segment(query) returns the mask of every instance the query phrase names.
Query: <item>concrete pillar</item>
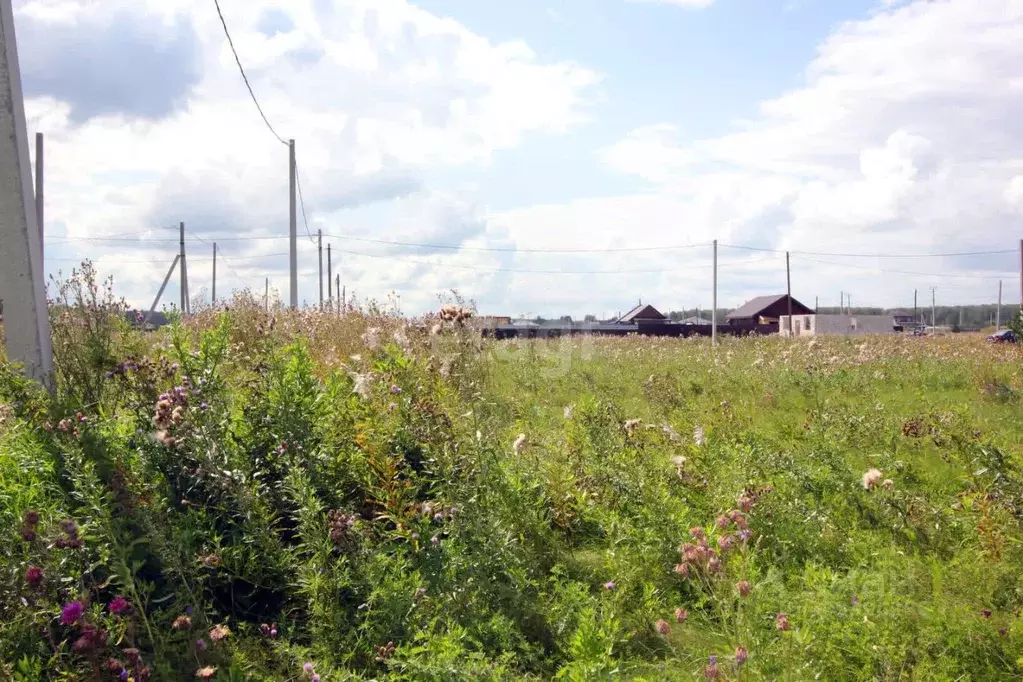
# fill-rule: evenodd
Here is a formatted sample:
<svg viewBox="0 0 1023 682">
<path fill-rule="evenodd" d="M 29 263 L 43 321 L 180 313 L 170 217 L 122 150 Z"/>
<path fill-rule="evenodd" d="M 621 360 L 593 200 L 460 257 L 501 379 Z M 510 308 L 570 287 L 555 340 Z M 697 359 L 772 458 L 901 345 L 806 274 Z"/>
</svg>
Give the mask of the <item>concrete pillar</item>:
<svg viewBox="0 0 1023 682">
<path fill-rule="evenodd" d="M 23 364 L 27 375 L 51 386 L 52 357 L 51 342 L 42 260 L 42 246 L 34 196 L 28 137 L 13 20 L 12 0 L 0 0 L 0 297 L 3 301 L 7 353 L 9 359 Z"/>
</svg>

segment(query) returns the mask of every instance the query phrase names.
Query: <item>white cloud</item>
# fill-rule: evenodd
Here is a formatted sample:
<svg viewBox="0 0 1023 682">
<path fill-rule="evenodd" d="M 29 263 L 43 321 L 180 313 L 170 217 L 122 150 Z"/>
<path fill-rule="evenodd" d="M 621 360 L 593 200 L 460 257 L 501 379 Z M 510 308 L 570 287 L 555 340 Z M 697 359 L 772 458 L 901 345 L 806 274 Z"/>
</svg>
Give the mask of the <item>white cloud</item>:
<svg viewBox="0 0 1023 682">
<path fill-rule="evenodd" d="M 713 4 L 717 0 L 627 0 L 627 2 L 640 3 L 650 3 L 676 5 L 684 8 L 699 9 L 706 8 Z"/>
<path fill-rule="evenodd" d="M 246 3 L 222 3 L 228 26 L 261 106 L 280 135 L 296 138 L 303 193 L 313 224 L 336 232 L 345 222 L 345 208 L 394 199 L 391 208 L 443 243 L 484 231 L 460 198 L 442 195 L 428 185 L 432 173 L 449 166 L 487 164 L 493 152 L 517 146 L 528 134 L 564 132 L 586 120 L 599 75 L 574 63 L 543 61 L 523 42 L 492 43 L 453 20 L 432 15 L 403 0 L 262 0 Z M 173 231 L 158 230 L 146 249 L 97 242 L 60 244 L 59 237 L 93 237 L 172 225 L 183 219 L 198 235 L 225 229 L 249 236 L 287 234 L 287 151 L 266 129 L 244 87 L 212 4 L 199 11 L 191 0 L 143 0 L 129 10 L 115 0 L 23 0 L 15 4 L 19 36 L 60 28 L 78 32 L 82 43 L 109 50 L 108 63 L 130 62 L 134 55 L 115 51 L 121 33 L 142 22 L 148 34 L 160 25 L 188 28 L 178 43 L 195 79 L 177 74 L 186 64 L 164 59 L 151 78 L 188 89 L 183 96 L 154 108 L 130 91 L 121 96 L 124 108 L 111 110 L 109 93 L 123 73 L 95 74 L 96 83 L 84 88 L 61 78 L 77 57 L 29 40 L 18 45 L 24 62 L 32 62 L 37 94 L 26 102 L 30 130 L 47 134 L 47 219 L 53 259 L 69 253 L 98 256 L 104 264 L 122 263 L 117 279 L 135 303 L 148 302 L 176 248 Z M 377 294 L 394 285 L 417 289 L 414 307 L 433 297 L 429 288 L 442 278 L 420 266 L 366 259 L 368 267 L 345 263 L 344 273 L 359 289 Z M 286 283 L 286 258 L 257 259 L 258 254 L 286 251 L 287 241 L 222 242 L 225 259 L 252 287 L 261 285 L 264 274 Z M 479 281 L 474 270 L 442 280 L 457 285 Z M 316 296 L 315 278 L 303 272 L 302 297 Z M 200 279 L 207 245 L 194 244 L 201 254 L 189 276 Z M 378 233 L 382 224 L 347 225 L 354 232 Z"/>
<path fill-rule="evenodd" d="M 715 138 L 691 139 L 670 122 L 653 123 L 633 131 L 598 155 L 608 167 L 648 182 L 648 191 L 640 196 L 605 198 L 539 209 L 505 228 L 518 235 L 544 223 L 549 234 L 562 226 L 581 226 L 600 243 L 613 234 L 627 234 L 634 243 L 675 243 L 690 238 L 816 252 L 904 254 L 1013 250 L 1018 243 L 1018 213 L 1023 207 L 1023 81 L 1016 72 L 1023 55 L 1023 0 L 979 4 L 966 0 L 920 1 L 877 11 L 866 20 L 846 22 L 824 41 L 806 72 L 806 84 L 762 104 L 756 117 Z M 1011 253 L 974 258 L 890 259 L 793 255 L 793 285 L 795 294 L 837 305 L 838 289 L 853 290 L 859 303 L 904 305 L 916 287 L 937 285 L 939 302 L 993 302 L 999 277 L 1014 277 L 1018 256 Z M 723 299 L 732 306 L 753 295 L 783 290 L 784 280 L 736 280 L 727 272 L 722 277 Z M 692 281 L 703 301 L 710 300 L 705 281 Z M 655 297 L 654 282 L 649 279 L 643 296 Z M 692 261 L 665 256 L 683 268 Z"/>
</svg>

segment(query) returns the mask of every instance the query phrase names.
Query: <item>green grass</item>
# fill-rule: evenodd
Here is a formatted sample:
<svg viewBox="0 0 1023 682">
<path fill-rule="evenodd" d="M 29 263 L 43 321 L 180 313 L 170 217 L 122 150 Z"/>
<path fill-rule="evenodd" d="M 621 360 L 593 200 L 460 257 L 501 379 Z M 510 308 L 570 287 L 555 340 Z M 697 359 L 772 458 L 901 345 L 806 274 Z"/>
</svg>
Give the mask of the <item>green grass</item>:
<svg viewBox="0 0 1023 682">
<path fill-rule="evenodd" d="M 59 372 L 56 395 L 41 394 L 4 364 L 0 372 L 0 680 L 114 680 L 124 668 L 136 680 L 194 679 L 198 670 L 215 666 L 214 680 L 302 680 L 307 660 L 322 680 L 685 680 L 709 678 L 754 680 L 1015 680 L 1023 674 L 1023 607 L 1021 365 L 1018 350 L 987 345 L 979 337 L 836 339 L 791 343 L 775 338 L 707 341 L 633 338 L 489 343 L 453 322 L 436 334 L 377 311 L 347 316 L 263 311 L 242 296 L 225 312 L 204 311 L 185 325 L 147 337 L 105 320 L 114 303 L 71 309 L 54 319 Z M 77 599 L 86 611 L 75 623 L 60 623 L 61 607 Z M 109 613 L 116 595 L 130 602 L 130 613 Z M 871 467 L 883 473 L 869 490 L 862 478 Z M 42 584 L 28 584 L 28 568 L 42 568 Z M 219 625 L 231 631 L 217 642 L 209 633 Z M 736 666 L 739 646 L 749 658 Z"/>
</svg>

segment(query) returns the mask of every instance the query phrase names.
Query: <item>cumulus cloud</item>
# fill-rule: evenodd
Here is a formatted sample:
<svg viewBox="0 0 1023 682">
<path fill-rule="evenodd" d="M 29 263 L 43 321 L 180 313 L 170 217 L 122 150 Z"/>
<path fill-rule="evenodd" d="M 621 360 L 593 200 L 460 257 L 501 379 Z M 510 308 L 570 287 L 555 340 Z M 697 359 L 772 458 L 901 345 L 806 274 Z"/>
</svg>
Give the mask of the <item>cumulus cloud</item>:
<svg viewBox="0 0 1023 682">
<path fill-rule="evenodd" d="M 144 0 L 130 5 L 110 0 L 19 0 L 16 9 L 30 129 L 47 133 L 47 216 L 51 266 L 81 253 L 116 263 L 123 292 L 142 304 L 177 248 L 173 226 L 184 220 L 197 256 L 189 259 L 193 293 L 202 286 L 210 246 L 192 239 L 221 240 L 224 263 L 219 276 L 259 288 L 267 275 L 275 287 L 287 282 L 286 259 L 274 255 L 287 249 L 287 231 L 288 151 L 268 131 L 249 98 L 211 2 L 200 10 L 189 0 Z M 234 41 L 264 111 L 281 137 L 295 137 L 306 216 L 300 218 L 301 299 L 315 296 L 315 255 L 304 229 L 372 235 L 414 235 L 454 244 L 480 239 L 486 228 L 472 198 L 427 182 L 444 168 L 483 166 L 496 151 L 514 147 L 531 134 L 565 132 L 587 120 L 600 75 L 575 63 L 543 61 L 522 41 L 494 43 L 454 21 L 436 16 L 402 0 L 261 0 L 221 4 Z M 485 292 L 501 259 L 485 254 L 411 253 L 420 263 L 372 258 L 390 253 L 380 245 L 362 245 L 366 255 L 346 254 L 342 271 L 352 288 L 377 296 L 393 287 L 409 290 L 412 309 L 432 304 L 437 289 L 470 285 Z M 146 233 L 145 245 L 95 241 L 98 236 Z M 430 266 L 442 257 L 453 265 L 443 270 Z M 141 257 L 123 257 L 126 247 Z"/>
<path fill-rule="evenodd" d="M 649 186 L 644 195 L 607 198 L 533 210 L 528 220 L 534 224 L 587 225 L 568 240 L 625 231 L 638 243 L 672 243 L 683 237 L 793 251 L 793 285 L 795 294 L 837 304 L 839 288 L 856 291 L 860 303 L 903 305 L 916 287 L 937 286 L 939 302 L 992 302 L 999 277 L 1014 277 L 1023 161 L 1023 82 L 1015 72 L 1023 53 L 1023 1 L 979 5 L 965 0 L 935 0 L 882 8 L 868 18 L 843 24 L 821 44 L 807 70 L 805 85 L 762 103 L 756 116 L 723 135 L 702 139 L 687 138 L 670 122 L 656 122 L 637 129 L 598 154 L 607 167 L 643 179 Z M 738 281 L 724 271 L 721 284 L 725 303 L 733 306 L 755 294 L 783 291 L 783 278 Z M 883 259 L 797 254 L 910 254 L 1006 250 L 1010 253 L 971 257 Z M 706 285 L 694 281 L 706 300 L 710 300 Z"/>
</svg>

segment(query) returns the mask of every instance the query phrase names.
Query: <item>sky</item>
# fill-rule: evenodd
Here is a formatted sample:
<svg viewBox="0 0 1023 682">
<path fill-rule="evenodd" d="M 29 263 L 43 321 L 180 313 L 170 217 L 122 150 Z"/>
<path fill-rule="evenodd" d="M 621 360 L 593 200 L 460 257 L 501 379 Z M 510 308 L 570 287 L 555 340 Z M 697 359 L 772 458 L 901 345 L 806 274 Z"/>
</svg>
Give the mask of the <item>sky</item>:
<svg viewBox="0 0 1023 682">
<path fill-rule="evenodd" d="M 785 252 L 790 252 L 792 294 L 808 305 L 835 306 L 844 291 L 855 305 L 903 307 L 933 299 L 940 305 L 994 303 L 1003 280 L 1003 302 L 1019 304 L 1023 193 L 1023 0 L 516 0 L 220 0 L 223 17 L 266 122 L 247 91 L 212 0 L 13 0 L 28 130 L 46 135 L 46 272 L 57 276 L 88 257 L 133 306 L 150 306 L 178 248 L 178 223 L 185 222 L 190 293 L 210 300 L 213 242 L 218 243 L 217 295 L 248 288 L 288 300 L 288 139 L 295 140 L 301 198 L 298 222 L 299 300 L 308 305 L 319 301 L 317 230 L 348 297 L 394 303 L 410 315 L 432 310 L 456 292 L 486 314 L 607 317 L 644 302 L 667 311 L 712 305 L 713 241 L 718 240 L 718 306 L 736 307 L 754 296 L 786 291 Z M 162 302 L 180 300 L 176 273 Z"/>
</svg>

